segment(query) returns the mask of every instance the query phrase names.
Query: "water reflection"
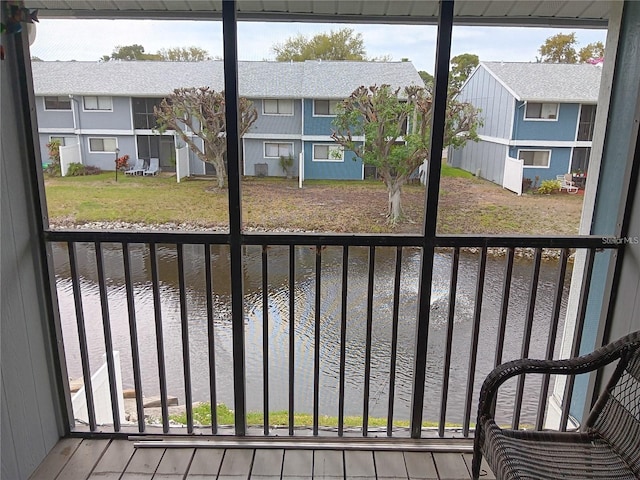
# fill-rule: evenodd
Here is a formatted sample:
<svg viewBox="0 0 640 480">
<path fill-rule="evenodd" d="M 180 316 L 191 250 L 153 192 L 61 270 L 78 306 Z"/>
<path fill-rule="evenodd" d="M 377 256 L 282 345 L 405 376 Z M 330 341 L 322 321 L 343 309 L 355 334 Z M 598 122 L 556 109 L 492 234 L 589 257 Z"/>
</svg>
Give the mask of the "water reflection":
<svg viewBox="0 0 640 480">
<path fill-rule="evenodd" d="M 268 248 L 268 354 L 270 411 L 288 409 L 289 315 L 289 247 Z M 338 409 L 340 333 L 342 283 L 342 248 L 328 246 L 322 253 L 320 328 L 320 414 L 337 416 Z M 316 277 L 314 248 L 296 247 L 294 331 L 295 337 L 295 411 L 312 412 Z M 350 248 L 347 287 L 346 380 L 345 415 L 362 415 L 367 308 L 368 248 Z M 370 415 L 384 417 L 387 413 L 391 346 L 395 248 L 377 248 L 375 267 L 370 404 Z M 194 401 L 209 401 L 207 310 L 203 245 L 184 245 L 184 260 L 193 396 Z M 460 254 L 447 421 L 461 424 L 463 418 L 478 262 L 478 255 Z M 399 319 L 394 418 L 407 420 L 411 401 L 411 380 L 416 320 L 420 251 L 404 247 L 400 283 Z M 263 382 L 263 307 L 260 247 L 245 247 L 244 260 L 245 351 L 248 410 L 261 410 Z M 157 245 L 168 393 L 184 400 L 184 389 L 177 259 L 176 246 Z M 159 394 L 151 269 L 148 246 L 130 245 L 132 276 L 144 396 Z M 212 291 L 218 402 L 233 405 L 229 251 L 227 246 L 212 246 L 213 290 Z M 437 253 L 435 259 L 424 415 L 426 420 L 437 420 L 439 415 L 448 306 L 448 293 L 451 253 Z M 133 388 L 133 378 L 127 305 L 121 245 L 104 244 L 103 253 L 114 348 L 121 352 L 124 388 Z M 482 380 L 493 366 L 501 300 L 504 258 L 488 258 L 484 291 L 474 403 Z M 102 319 L 93 244 L 77 245 L 77 259 L 92 371 L 97 368 L 104 350 Z M 82 375 L 67 247 L 55 244 L 53 248 L 60 308 L 69 375 L 74 378 Z M 519 358 L 528 298 L 532 262 L 518 259 L 514 267 L 503 361 Z M 556 262 L 542 262 L 530 356 L 541 357 L 545 351 L 558 266 Z M 527 380 L 523 408 L 522 422 L 534 422 L 540 384 Z M 506 415 L 512 408 L 514 384 L 509 383 L 498 401 L 498 415 Z"/>
</svg>

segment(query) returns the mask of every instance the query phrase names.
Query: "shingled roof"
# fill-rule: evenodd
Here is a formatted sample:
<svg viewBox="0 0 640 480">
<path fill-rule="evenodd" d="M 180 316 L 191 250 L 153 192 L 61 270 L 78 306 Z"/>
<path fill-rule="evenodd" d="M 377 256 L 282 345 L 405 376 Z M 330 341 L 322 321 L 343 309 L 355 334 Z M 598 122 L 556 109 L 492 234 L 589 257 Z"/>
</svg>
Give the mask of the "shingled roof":
<svg viewBox="0 0 640 480">
<path fill-rule="evenodd" d="M 602 69 L 598 66 L 587 64 L 522 63 L 509 62 L 480 62 L 484 67 L 506 87 L 510 90 L 517 100 L 586 103 L 597 103 Z"/>
<path fill-rule="evenodd" d="M 77 95 L 136 96 L 159 97 L 169 95 L 175 88 L 209 86 L 218 91 L 224 89 L 223 61 L 188 62 L 164 62 L 142 61 L 138 62 L 32 62 L 35 95 Z M 422 86 L 422 81 L 412 62 L 355 62 L 347 61 L 257 62 L 241 61 L 238 66 L 240 95 L 255 98 L 346 98 L 357 86 L 388 83 L 393 87 L 402 87 L 414 84 Z"/>
</svg>

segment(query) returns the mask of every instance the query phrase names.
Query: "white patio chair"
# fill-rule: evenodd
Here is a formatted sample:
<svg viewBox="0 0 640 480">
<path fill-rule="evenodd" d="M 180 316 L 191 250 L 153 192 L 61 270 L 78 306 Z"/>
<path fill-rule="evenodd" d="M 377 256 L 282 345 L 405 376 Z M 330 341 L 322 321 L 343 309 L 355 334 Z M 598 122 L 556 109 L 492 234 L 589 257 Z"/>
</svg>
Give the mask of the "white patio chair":
<svg viewBox="0 0 640 480">
<path fill-rule="evenodd" d="M 570 194 L 574 194 L 578 193 L 579 189 L 573 181 L 573 176 L 569 173 L 562 175 L 555 176 L 560 183 L 560 192 L 564 189 Z"/>
<path fill-rule="evenodd" d="M 149 167 L 143 172 L 145 176 L 150 175 L 156 175 L 160 170 L 159 163 L 159 159 L 157 158 L 151 158 L 150 161 Z"/>
<path fill-rule="evenodd" d="M 124 172 L 127 175 L 139 175 L 143 173 L 144 171 L 144 159 L 137 159 L 135 165 Z"/>
</svg>

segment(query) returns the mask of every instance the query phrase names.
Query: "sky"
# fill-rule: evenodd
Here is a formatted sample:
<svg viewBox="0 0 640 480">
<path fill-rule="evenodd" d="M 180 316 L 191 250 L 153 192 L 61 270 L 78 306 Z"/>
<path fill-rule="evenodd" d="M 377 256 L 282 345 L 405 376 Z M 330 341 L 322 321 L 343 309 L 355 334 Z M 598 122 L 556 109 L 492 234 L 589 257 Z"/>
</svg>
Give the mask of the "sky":
<svg viewBox="0 0 640 480">
<path fill-rule="evenodd" d="M 99 20 L 41 19 L 37 27 L 35 40 L 31 47 L 31 55 L 46 61 L 64 60 L 96 61 L 104 55 L 110 55 L 117 46 L 141 44 L 147 53 L 154 53 L 163 48 L 197 46 L 206 50 L 213 56 L 222 56 L 222 22 L 199 21 L 113 20 Z M 435 52 L 436 26 L 319 24 L 272 22 L 241 22 L 238 26 L 238 54 L 240 60 L 274 60 L 272 46 L 300 33 L 306 36 L 350 26 L 363 37 L 368 57 L 391 56 L 393 60 L 409 59 L 417 69 L 433 73 Z M 592 29 L 571 29 L 504 27 L 482 27 L 454 26 L 451 56 L 463 53 L 477 54 L 481 61 L 514 61 L 529 62 L 536 61 L 537 50 L 549 36 L 561 32 L 566 33 L 575 32 L 579 47 L 597 41 L 606 42 L 606 30 Z"/>
</svg>

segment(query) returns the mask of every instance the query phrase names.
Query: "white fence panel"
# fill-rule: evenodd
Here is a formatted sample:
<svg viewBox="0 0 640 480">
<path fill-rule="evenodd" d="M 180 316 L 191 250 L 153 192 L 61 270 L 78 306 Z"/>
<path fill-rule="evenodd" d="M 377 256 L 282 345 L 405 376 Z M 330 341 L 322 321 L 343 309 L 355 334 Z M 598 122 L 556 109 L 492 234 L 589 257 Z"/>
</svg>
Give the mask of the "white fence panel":
<svg viewBox="0 0 640 480">
<path fill-rule="evenodd" d="M 190 176 L 189 159 L 189 149 L 186 145 L 181 148 L 176 148 L 176 172 L 177 182 L 179 183 L 182 178 Z"/>
<path fill-rule="evenodd" d="M 113 423 L 109 385 L 108 369 L 105 354 L 103 357 L 104 364 L 91 376 L 96 421 L 97 425 Z M 119 352 L 114 350 L 113 355 L 116 378 L 116 394 L 118 401 L 118 409 L 121 422 L 125 422 L 125 416 L 123 394 L 122 379 Z M 72 402 L 74 418 L 89 423 L 85 389 L 83 385 L 72 397 Z"/>
<path fill-rule="evenodd" d="M 523 166 L 523 162 L 524 161 L 507 156 L 506 158 L 503 179 L 503 188 L 506 188 L 520 195 L 522 194 Z"/>
<path fill-rule="evenodd" d="M 66 176 L 70 163 L 83 163 L 80 150 L 80 144 L 72 144 L 74 145 L 60 146 L 59 148 L 61 168 L 61 175 Z"/>
</svg>

